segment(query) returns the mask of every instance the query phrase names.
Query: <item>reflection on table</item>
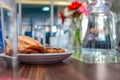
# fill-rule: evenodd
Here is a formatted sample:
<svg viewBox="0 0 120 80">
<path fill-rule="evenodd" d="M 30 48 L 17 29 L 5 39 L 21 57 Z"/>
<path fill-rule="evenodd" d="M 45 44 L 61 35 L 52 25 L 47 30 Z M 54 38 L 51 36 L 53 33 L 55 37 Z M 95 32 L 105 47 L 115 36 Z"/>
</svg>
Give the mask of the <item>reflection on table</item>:
<svg viewBox="0 0 120 80">
<path fill-rule="evenodd" d="M 74 49 L 74 54 L 73 52 L 72 57 L 80 61 L 88 63 L 119 63 L 120 61 L 120 52 L 117 48 L 117 50 L 114 51 L 116 51 L 114 55 L 113 53 L 113 56 L 108 56 L 110 57 L 106 56 L 92 56 L 90 55 L 85 57 L 85 55 L 83 58 L 82 54 L 83 56 L 82 51 L 82 49 Z"/>
</svg>

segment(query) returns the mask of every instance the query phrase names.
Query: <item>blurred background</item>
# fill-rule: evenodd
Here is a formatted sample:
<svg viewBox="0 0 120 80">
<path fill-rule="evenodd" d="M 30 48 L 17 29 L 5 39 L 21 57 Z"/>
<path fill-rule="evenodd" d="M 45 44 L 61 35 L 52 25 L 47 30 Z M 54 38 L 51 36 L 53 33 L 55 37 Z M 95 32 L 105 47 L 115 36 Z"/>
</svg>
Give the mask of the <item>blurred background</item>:
<svg viewBox="0 0 120 80">
<path fill-rule="evenodd" d="M 56 34 L 60 24 L 61 24 L 59 16 L 59 12 L 62 11 L 63 11 L 64 8 L 73 1 L 75 0 L 17 0 L 19 1 L 23 4 L 17 6 L 20 7 L 21 7 L 21 19 L 20 26 L 21 26 L 19 30 L 19 34 L 21 34 L 29 36 L 33 37 L 32 36 L 33 28 L 37 26 L 43 26 L 45 30 L 46 43 L 49 44 L 50 44 L 50 37 L 55 37 L 55 33 Z M 119 15 L 120 9 L 120 0 L 108 0 L 106 1 L 114 3 L 112 5 L 112 6 L 111 10 L 116 13 L 116 22 L 117 22 L 116 27 L 117 33 L 116 31 L 117 35 L 117 43 L 119 46 L 120 39 L 120 35 L 119 37 L 120 31 L 120 13 Z M 87 1 L 85 0 L 77 0 L 83 2 L 86 4 L 88 3 L 86 3 Z M 19 12 L 19 7 L 18 10 Z"/>
</svg>

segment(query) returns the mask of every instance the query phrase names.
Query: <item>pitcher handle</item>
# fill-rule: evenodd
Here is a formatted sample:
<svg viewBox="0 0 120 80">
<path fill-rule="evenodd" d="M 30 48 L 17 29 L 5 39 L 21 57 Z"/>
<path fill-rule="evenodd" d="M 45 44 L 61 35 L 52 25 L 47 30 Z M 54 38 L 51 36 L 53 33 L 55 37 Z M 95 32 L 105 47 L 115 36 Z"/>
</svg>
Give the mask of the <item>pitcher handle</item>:
<svg viewBox="0 0 120 80">
<path fill-rule="evenodd" d="M 112 46 L 115 46 L 116 44 L 116 20 L 117 22 L 116 18 L 116 14 L 114 12 L 110 11 L 110 15 L 112 20 L 111 19 L 112 25 L 111 29 L 112 27 L 112 34 L 114 42 L 115 40 L 115 45 Z"/>
</svg>

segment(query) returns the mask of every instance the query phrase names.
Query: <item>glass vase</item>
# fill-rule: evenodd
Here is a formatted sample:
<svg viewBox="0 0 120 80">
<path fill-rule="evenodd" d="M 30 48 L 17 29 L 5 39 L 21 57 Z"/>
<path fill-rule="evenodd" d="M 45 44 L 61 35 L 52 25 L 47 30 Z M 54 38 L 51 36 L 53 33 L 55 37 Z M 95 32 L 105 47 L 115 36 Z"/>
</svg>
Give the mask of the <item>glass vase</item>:
<svg viewBox="0 0 120 80">
<path fill-rule="evenodd" d="M 79 18 L 73 18 L 73 28 L 74 26 L 73 31 L 73 44 L 74 48 L 80 48 L 80 47 L 82 43 L 81 39 L 82 35 L 81 33 L 82 33 L 81 29 L 82 31 L 82 17 L 77 17 Z"/>
</svg>

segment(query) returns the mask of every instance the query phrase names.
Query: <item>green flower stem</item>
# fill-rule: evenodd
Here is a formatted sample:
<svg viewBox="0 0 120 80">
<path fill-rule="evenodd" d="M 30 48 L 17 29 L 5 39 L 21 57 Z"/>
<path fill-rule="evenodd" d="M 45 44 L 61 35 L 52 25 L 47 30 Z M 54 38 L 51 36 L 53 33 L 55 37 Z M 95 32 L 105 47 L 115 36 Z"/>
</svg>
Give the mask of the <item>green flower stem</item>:
<svg viewBox="0 0 120 80">
<path fill-rule="evenodd" d="M 73 35 L 74 39 L 73 38 L 74 42 L 74 44 L 73 42 L 74 46 L 80 46 L 81 44 L 81 26 L 82 28 L 81 23 L 81 18 L 73 18 L 74 31 L 74 37 Z"/>
</svg>

